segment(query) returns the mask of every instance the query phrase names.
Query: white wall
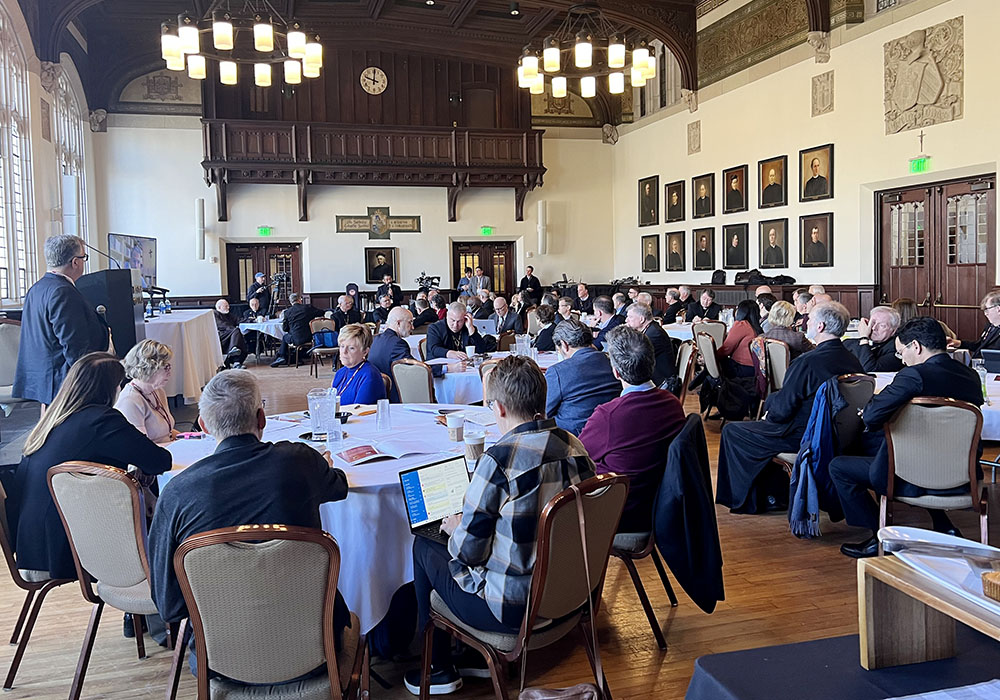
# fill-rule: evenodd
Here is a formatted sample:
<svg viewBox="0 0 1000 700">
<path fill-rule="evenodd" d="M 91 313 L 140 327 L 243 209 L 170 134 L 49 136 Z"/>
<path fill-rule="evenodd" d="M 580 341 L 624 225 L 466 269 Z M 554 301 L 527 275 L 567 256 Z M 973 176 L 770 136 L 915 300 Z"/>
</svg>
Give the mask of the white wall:
<svg viewBox="0 0 1000 700">
<path fill-rule="evenodd" d="M 101 174 L 97 187 L 98 230 L 155 237 L 158 241 L 158 283 L 177 295 L 206 295 L 222 293 L 226 285 L 223 255 L 226 242 L 302 241 L 304 290 L 308 292 L 337 291 L 352 281 L 363 283 L 363 248 L 381 244 L 367 241 L 367 234 L 336 234 L 335 215 L 364 215 L 368 206 L 389 206 L 393 215 L 421 215 L 422 234 L 393 234 L 389 245 L 399 248 L 400 282 L 409 288 L 421 270 L 451 282 L 451 240 L 478 240 L 480 225 L 494 226 L 494 240 L 517 240 L 517 274 L 529 263 L 544 282 L 567 275 L 595 282 L 609 280 L 614 262 L 610 191 L 612 148 L 597 140 L 544 138 L 545 185 L 527 196 L 523 222 L 514 222 L 514 197 L 512 189 L 467 191 L 459 197 L 458 222 L 448 223 L 446 192 L 444 188 L 309 187 L 309 222 L 298 222 L 296 187 L 275 185 L 237 185 L 229 187 L 229 222 L 218 223 L 214 189 L 206 188 L 203 178 L 201 129 L 196 119 L 180 117 L 137 117 L 114 115 L 107 134 L 93 135 L 97 172 Z M 205 198 L 208 235 L 205 262 L 195 259 L 194 199 Z M 536 228 L 537 200 L 549 201 L 549 254 L 538 256 Z M 273 226 L 271 238 L 258 238 L 257 226 Z"/>
<path fill-rule="evenodd" d="M 656 283 L 705 282 L 709 273 L 692 271 L 691 229 L 716 227 L 717 266 L 721 268 L 722 225 L 741 223 L 750 224 L 750 267 L 760 267 L 756 224 L 761 220 L 788 217 L 792 244 L 788 253 L 790 269 L 770 272 L 789 274 L 801 282 L 860 284 L 875 282 L 875 191 L 893 186 L 995 172 L 1000 148 L 997 114 L 1000 109 L 996 78 L 995 26 L 1000 25 L 1000 3 L 977 0 L 929 0 L 915 3 L 864 24 L 835 31 L 831 62 L 817 65 L 805 45 L 702 91 L 699 110 L 691 115 L 686 109 L 627 129 L 614 150 L 615 277 L 640 273 L 640 236 L 684 230 L 686 234 L 687 273 L 642 274 L 640 279 Z M 920 153 L 916 130 L 885 136 L 883 114 L 883 43 L 962 14 L 965 18 L 965 116 L 961 120 L 926 128 L 925 152 L 932 156 L 932 172 L 920 179 L 908 177 L 908 159 Z M 721 170 L 749 163 L 749 212 L 691 220 L 691 177 L 716 172 L 716 210 L 721 213 Z M 685 179 L 688 209 L 686 222 L 639 228 L 637 224 L 637 180 L 650 175 L 660 175 L 661 199 L 664 184 Z M 835 144 L 835 199 L 799 204 L 796 188 L 799 150 L 828 143 Z M 798 238 L 799 216 L 824 212 L 834 212 L 834 268 L 798 268 Z M 756 210 L 757 161 L 783 154 L 789 157 L 789 206 Z M 811 77 L 835 70 L 835 110 L 830 114 L 811 118 Z M 698 154 L 687 156 L 687 124 L 701 120 L 702 150 Z"/>
</svg>

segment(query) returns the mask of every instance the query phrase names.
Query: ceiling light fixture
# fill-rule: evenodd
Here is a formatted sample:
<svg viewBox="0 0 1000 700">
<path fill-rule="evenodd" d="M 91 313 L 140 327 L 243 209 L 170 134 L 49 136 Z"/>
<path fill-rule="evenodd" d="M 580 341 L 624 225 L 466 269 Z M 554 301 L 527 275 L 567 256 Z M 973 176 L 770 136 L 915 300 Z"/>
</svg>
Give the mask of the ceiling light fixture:
<svg viewBox="0 0 1000 700">
<path fill-rule="evenodd" d="M 512 2 L 510 5 L 510 15 L 515 16 L 520 16 L 519 2 Z"/>
</svg>

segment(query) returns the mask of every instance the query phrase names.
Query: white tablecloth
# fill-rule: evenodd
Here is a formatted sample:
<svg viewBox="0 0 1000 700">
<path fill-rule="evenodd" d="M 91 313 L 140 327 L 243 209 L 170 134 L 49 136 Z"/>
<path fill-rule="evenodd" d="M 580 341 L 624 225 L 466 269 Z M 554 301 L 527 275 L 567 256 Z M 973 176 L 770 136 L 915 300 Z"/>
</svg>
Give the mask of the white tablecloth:
<svg viewBox="0 0 1000 700">
<path fill-rule="evenodd" d="M 282 320 L 272 319 L 261 322 L 245 323 L 240 323 L 239 327 L 242 333 L 246 333 L 249 331 L 257 331 L 280 340 L 283 338 L 284 332 L 282 328 Z"/>
<path fill-rule="evenodd" d="M 360 445 L 383 436 L 437 446 L 440 452 L 372 462 L 353 467 L 336 458 L 333 463 L 347 474 L 350 490 L 346 500 L 320 505 L 323 528 L 337 540 L 341 550 L 341 570 L 339 588 L 350 609 L 360 617 L 362 632 L 367 633 L 378 624 L 387 613 L 392 596 L 398 588 L 412 580 L 412 541 L 398 478 L 399 471 L 441 460 L 465 450 L 463 444 L 449 442 L 446 427 L 436 424 L 434 412 L 442 408 L 469 408 L 461 406 L 391 405 L 392 429 L 391 433 L 375 433 L 375 415 L 351 418 L 344 428 L 348 435 L 344 447 Z M 167 446 L 174 458 L 174 470 L 160 477 L 161 489 L 173 474 L 214 451 L 215 439 L 207 438 L 200 440 L 178 440 Z M 270 441 L 288 440 L 300 441 L 299 435 L 310 429 L 309 421 L 301 412 L 270 417 L 262 439 Z M 497 425 L 487 427 L 487 446 L 499 439 Z M 315 443 L 316 448 L 325 449 L 324 443 Z"/>
<path fill-rule="evenodd" d="M 467 367 L 464 372 L 448 372 L 442 377 L 434 378 L 435 397 L 439 403 L 454 404 L 473 404 L 483 401 L 483 386 L 478 369 L 473 367 Z M 553 352 L 544 352 L 539 354 L 538 364 L 543 371 L 559 361 L 557 353 Z M 455 364 L 454 360 L 441 359 L 429 360 L 427 364 Z M 498 359 L 509 355 L 508 351 L 490 354 L 491 359 Z"/>
<path fill-rule="evenodd" d="M 983 426 L 981 436 L 983 440 L 1000 441 L 1000 382 L 998 374 L 987 374 L 987 397 L 990 403 L 980 407 L 983 417 Z M 894 372 L 878 372 L 873 374 L 876 378 L 876 392 L 880 391 L 890 384 L 895 376 Z"/>
<path fill-rule="evenodd" d="M 663 324 L 662 328 L 669 336 L 682 341 L 687 340 L 692 340 L 693 338 L 692 323 L 673 323 L 671 324 Z"/>
<path fill-rule="evenodd" d="M 151 319 L 145 324 L 145 337 L 168 345 L 173 351 L 171 378 L 165 388 L 167 396 L 183 395 L 185 403 L 195 403 L 200 397 L 201 389 L 211 378 L 223 363 L 223 356 L 212 310 L 188 310 L 178 311 Z"/>
<path fill-rule="evenodd" d="M 410 347 L 412 356 L 416 359 L 420 359 L 418 348 L 420 341 L 426 339 L 426 334 L 419 334 L 413 333 L 405 339 Z"/>
</svg>

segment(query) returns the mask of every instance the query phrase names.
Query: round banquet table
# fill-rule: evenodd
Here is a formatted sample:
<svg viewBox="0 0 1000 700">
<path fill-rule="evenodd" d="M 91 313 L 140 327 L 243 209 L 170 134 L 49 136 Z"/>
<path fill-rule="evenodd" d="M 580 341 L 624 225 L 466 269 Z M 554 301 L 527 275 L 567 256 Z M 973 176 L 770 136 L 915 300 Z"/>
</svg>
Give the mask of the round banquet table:
<svg viewBox="0 0 1000 700">
<path fill-rule="evenodd" d="M 682 341 L 689 340 L 693 340 L 692 323 L 673 323 L 671 324 L 663 324 L 662 327 L 665 332 L 671 337 Z"/>
<path fill-rule="evenodd" d="M 167 384 L 164 388 L 167 396 L 183 395 L 185 403 L 195 403 L 200 397 L 202 388 L 215 374 L 218 367 L 222 365 L 224 360 L 212 310 L 177 310 L 168 315 L 162 315 L 148 320 L 144 325 L 145 337 L 168 345 L 173 352 L 172 363 L 173 371 Z"/>
<path fill-rule="evenodd" d="M 249 331 L 257 331 L 280 340 L 282 339 L 284 334 L 282 326 L 282 320 L 276 319 L 271 319 L 260 322 L 248 322 L 239 324 L 240 331 L 245 334 Z"/>
<path fill-rule="evenodd" d="M 473 367 L 466 367 L 463 372 L 448 372 L 442 377 L 434 378 L 435 397 L 439 403 L 448 404 L 471 404 L 483 402 L 483 384 L 478 369 Z M 538 358 L 538 365 L 544 371 L 559 361 L 558 354 L 554 352 L 541 352 Z M 440 359 L 433 359 L 426 363 L 430 365 L 455 364 L 456 360 Z M 496 352 L 490 354 L 490 359 L 498 359 L 508 356 L 510 352 Z"/>
<path fill-rule="evenodd" d="M 989 373 L 987 377 L 987 403 L 980 407 L 983 417 L 983 423 L 981 439 L 989 441 L 1000 441 L 1000 375 Z M 895 372 L 877 372 L 872 374 L 876 377 L 876 394 L 890 384 L 895 376 Z"/>
<path fill-rule="evenodd" d="M 392 431 L 376 433 L 374 415 L 352 417 L 344 427 L 347 437 L 344 442 L 344 449 L 382 439 L 406 442 L 411 448 L 435 451 L 351 466 L 334 456 L 334 465 L 346 473 L 350 491 L 344 500 L 321 504 L 320 509 L 323 529 L 337 539 L 341 554 L 341 572 L 338 587 L 350 609 L 359 617 L 363 633 L 369 633 L 387 613 L 391 599 L 396 590 L 413 579 L 411 535 L 398 477 L 400 471 L 432 463 L 464 452 L 463 444 L 449 442 L 446 428 L 434 420 L 439 409 L 467 409 L 470 417 L 487 422 L 488 411 L 461 406 L 411 404 L 390 406 Z M 215 450 L 215 440 L 208 437 L 200 440 L 178 440 L 166 445 L 175 460 L 173 470 L 159 477 L 161 490 L 173 475 Z M 273 442 L 283 440 L 303 442 L 298 436 L 310 429 L 309 420 L 302 412 L 269 416 L 262 440 Z M 500 438 L 496 423 L 486 427 L 487 447 Z M 309 443 L 320 451 L 325 450 L 325 443 Z"/>
</svg>

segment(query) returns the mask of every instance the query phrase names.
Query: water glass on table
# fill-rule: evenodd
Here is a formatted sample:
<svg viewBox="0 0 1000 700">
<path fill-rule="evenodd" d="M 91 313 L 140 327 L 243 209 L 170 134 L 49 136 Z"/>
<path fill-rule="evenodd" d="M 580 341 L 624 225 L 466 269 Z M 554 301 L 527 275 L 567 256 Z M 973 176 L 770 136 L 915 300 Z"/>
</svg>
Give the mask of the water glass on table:
<svg viewBox="0 0 1000 700">
<path fill-rule="evenodd" d="M 307 399 L 313 440 L 325 440 L 328 429 L 336 420 L 336 409 L 337 397 L 330 394 L 329 389 L 311 389 L 307 394 Z"/>
<path fill-rule="evenodd" d="M 386 432 L 392 429 L 389 399 L 379 399 L 376 405 L 376 432 Z"/>
</svg>

